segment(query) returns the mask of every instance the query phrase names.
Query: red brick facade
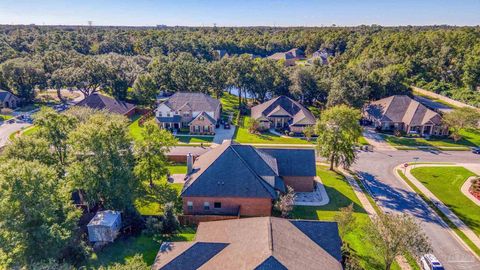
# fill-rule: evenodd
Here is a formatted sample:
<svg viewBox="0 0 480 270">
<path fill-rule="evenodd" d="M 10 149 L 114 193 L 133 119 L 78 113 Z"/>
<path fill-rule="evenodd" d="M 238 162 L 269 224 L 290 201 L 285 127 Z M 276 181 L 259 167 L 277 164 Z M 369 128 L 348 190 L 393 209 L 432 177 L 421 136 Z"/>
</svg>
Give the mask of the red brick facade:
<svg viewBox="0 0 480 270">
<path fill-rule="evenodd" d="M 283 178 L 285 185 L 289 186 L 293 188 L 295 192 L 312 192 L 314 188 L 314 176 L 284 176 L 281 178 Z"/>
<path fill-rule="evenodd" d="M 239 211 L 240 216 L 270 216 L 272 209 L 272 200 L 269 198 L 249 198 L 227 197 L 222 198 L 212 197 L 183 197 L 183 213 L 186 215 L 211 215 L 215 214 L 228 215 L 234 215 Z M 221 208 L 215 208 L 215 203 L 221 203 Z M 205 209 L 205 204 L 207 201 L 209 205 L 209 210 Z M 191 207 L 188 206 L 188 202 L 192 203 Z"/>
</svg>

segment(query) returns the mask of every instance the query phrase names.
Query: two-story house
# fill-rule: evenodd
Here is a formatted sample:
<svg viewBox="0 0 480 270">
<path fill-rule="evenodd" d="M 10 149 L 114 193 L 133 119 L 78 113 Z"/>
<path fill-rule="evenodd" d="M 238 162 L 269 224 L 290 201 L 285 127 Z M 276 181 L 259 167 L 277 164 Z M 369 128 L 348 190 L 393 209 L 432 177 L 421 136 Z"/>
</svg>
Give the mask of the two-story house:
<svg viewBox="0 0 480 270">
<path fill-rule="evenodd" d="M 220 118 L 221 112 L 221 103 L 217 100 L 203 93 L 181 92 L 177 92 L 162 103 L 159 104 L 155 112 L 157 122 L 162 128 L 179 130 L 184 129 L 188 129 L 191 134 L 215 134 L 215 129 L 217 122 Z"/>
</svg>

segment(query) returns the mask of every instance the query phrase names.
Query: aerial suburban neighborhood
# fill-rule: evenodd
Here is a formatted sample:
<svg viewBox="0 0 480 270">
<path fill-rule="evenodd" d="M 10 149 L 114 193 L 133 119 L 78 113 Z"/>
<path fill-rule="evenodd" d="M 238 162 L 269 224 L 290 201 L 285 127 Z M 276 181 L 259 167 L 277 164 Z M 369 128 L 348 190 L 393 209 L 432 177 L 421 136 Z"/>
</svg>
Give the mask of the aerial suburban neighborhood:
<svg viewBox="0 0 480 270">
<path fill-rule="evenodd" d="M 93 1 L 69 2 L 20 0 L 0 2 L 0 270 L 191 270 L 195 269 L 248 270 L 318 269 L 453 270 L 480 269 L 480 18 L 478 1 L 279 1 Z"/>
</svg>

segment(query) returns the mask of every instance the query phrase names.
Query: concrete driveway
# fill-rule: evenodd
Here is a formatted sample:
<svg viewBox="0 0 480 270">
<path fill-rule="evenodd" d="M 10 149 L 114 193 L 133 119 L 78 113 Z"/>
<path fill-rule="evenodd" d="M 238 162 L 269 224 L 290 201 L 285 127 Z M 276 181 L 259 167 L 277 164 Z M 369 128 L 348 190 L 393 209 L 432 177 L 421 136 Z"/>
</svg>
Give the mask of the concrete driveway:
<svg viewBox="0 0 480 270">
<path fill-rule="evenodd" d="M 396 149 L 388 144 L 380 135 L 375 132 L 373 128 L 369 127 L 365 127 L 367 128 L 364 128 L 363 135 L 367 142 L 374 147 L 374 150 L 387 151 L 392 151 L 396 150 Z"/>
<path fill-rule="evenodd" d="M 388 151 L 360 152 L 359 157 L 353 167 L 369 190 L 379 206 L 384 212 L 397 213 L 406 213 L 414 217 L 421 225 L 430 240 L 432 246 L 433 252 L 446 268 L 444 269 L 480 269 L 480 260 L 472 254 L 444 222 L 422 201 L 420 197 L 407 186 L 404 182 L 397 179 L 393 173 L 393 169 L 398 165 L 407 162 L 412 162 L 414 157 L 419 157 L 418 162 L 447 162 L 470 163 L 480 164 L 480 156 L 464 151 L 449 151 L 445 152 L 433 151 L 416 151 Z"/>
<path fill-rule="evenodd" d="M 24 123 L 18 123 L 8 124 L 6 123 L 0 126 L 0 147 L 2 147 L 6 145 L 9 139 L 9 136 L 13 133 L 23 129 L 31 125 L 32 124 Z"/>
<path fill-rule="evenodd" d="M 230 140 L 233 138 L 235 131 L 236 127 L 233 125 L 229 126 L 232 128 L 228 129 L 224 129 L 222 124 L 220 127 L 215 130 L 216 133 L 214 137 L 213 142 L 217 144 L 221 144 L 224 140 Z"/>
</svg>

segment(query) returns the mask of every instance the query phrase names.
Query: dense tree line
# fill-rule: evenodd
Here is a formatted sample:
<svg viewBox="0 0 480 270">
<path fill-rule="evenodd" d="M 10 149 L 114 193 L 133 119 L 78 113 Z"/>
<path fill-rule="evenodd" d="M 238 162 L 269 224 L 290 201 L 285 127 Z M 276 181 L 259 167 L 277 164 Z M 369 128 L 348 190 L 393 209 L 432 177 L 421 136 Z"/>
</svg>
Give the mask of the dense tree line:
<svg viewBox="0 0 480 270">
<path fill-rule="evenodd" d="M 100 89 L 117 97 L 135 99 L 144 103 L 150 103 L 151 93 L 144 87 L 155 87 L 171 91 L 194 91 L 220 93 L 225 87 L 234 86 L 261 101 L 271 95 L 285 93 L 295 96 L 308 104 L 317 102 L 323 105 L 334 105 L 344 103 L 355 106 L 361 105 L 364 101 L 398 93 L 408 93 L 408 85 L 416 85 L 476 105 L 480 104 L 480 98 L 477 89 L 480 85 L 480 27 L 382 27 L 376 26 L 308 28 L 280 28 L 262 27 L 240 28 L 185 28 L 179 27 L 163 28 L 79 27 L 0 26 L 0 87 L 8 89 L 28 100 L 33 98 L 32 89 L 68 87 L 79 89 L 87 95 Z M 319 49 L 327 49 L 331 54 L 328 65 L 322 66 L 285 68 L 269 61 L 254 59 L 256 55 L 263 57 L 276 52 L 288 50 L 295 47 L 301 48 L 309 55 Z M 219 60 L 216 52 L 219 48 L 237 57 Z"/>
</svg>

